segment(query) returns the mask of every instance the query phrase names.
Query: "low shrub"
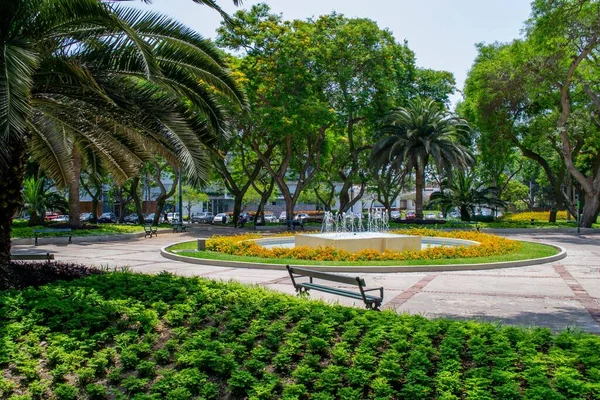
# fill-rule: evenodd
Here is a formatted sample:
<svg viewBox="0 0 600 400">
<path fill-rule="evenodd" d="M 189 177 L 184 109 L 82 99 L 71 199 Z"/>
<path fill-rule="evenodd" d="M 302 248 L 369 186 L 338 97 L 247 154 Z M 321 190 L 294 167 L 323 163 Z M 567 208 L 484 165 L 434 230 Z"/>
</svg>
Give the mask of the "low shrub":
<svg viewBox="0 0 600 400">
<path fill-rule="evenodd" d="M 534 221 L 541 222 L 548 222 L 550 214 L 547 210 L 546 212 L 528 212 L 516 213 L 508 214 L 497 219 L 500 221 L 509 222 L 509 221 L 518 222 L 529 222 L 533 219 Z M 557 216 L 557 220 L 567 220 L 567 211 L 558 211 Z"/>
<path fill-rule="evenodd" d="M 13 289 L 20 289 L 32 286 L 35 287 L 59 280 L 71 280 L 91 275 L 103 274 L 104 271 L 94 268 L 74 263 L 54 262 L 12 262 L 14 263 L 0 265 L 0 290 Z"/>
<path fill-rule="evenodd" d="M 480 244 L 469 246 L 444 246 L 432 247 L 419 251 L 386 251 L 364 250 L 352 253 L 347 251 L 326 246 L 315 248 L 304 246 L 289 248 L 278 247 L 267 248 L 257 244 L 254 240 L 262 237 L 257 234 L 246 234 L 234 236 L 228 236 L 214 237 L 206 241 L 206 250 L 239 256 L 279 259 L 290 259 L 328 261 L 350 261 L 429 260 L 449 258 L 470 258 L 496 256 L 516 252 L 521 246 L 519 242 L 498 236 L 471 231 L 457 231 L 449 232 L 421 228 L 423 229 L 394 230 L 390 232 L 394 233 L 424 236 L 463 239 L 477 242 Z"/>
<path fill-rule="evenodd" d="M 63 281 L 36 288 L 0 291 L 0 398 L 97 399 L 107 398 L 166 399 L 234 399 L 241 398 L 264 399 L 430 399 L 494 398 L 511 399 L 597 399 L 600 394 L 600 337 L 572 330 L 554 334 L 543 328 L 529 329 L 466 321 L 428 320 L 420 316 L 399 315 L 389 311 L 375 312 L 302 299 L 259 288 L 195 278 L 176 277 L 165 273 L 153 276 L 111 272 L 68 282 Z M 183 318 L 166 322 L 166 315 L 175 310 L 183 314 Z M 146 315 L 162 315 L 154 320 Z M 192 328 L 191 318 L 197 319 Z"/>
</svg>

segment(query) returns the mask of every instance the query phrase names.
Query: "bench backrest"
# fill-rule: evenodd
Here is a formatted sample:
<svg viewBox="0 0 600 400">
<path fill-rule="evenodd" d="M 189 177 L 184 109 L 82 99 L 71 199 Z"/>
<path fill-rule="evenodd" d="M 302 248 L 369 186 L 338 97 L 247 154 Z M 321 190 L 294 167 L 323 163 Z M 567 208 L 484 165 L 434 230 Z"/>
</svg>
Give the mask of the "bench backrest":
<svg viewBox="0 0 600 400">
<path fill-rule="evenodd" d="M 365 287 L 366 285 L 365 280 L 358 277 L 352 277 L 334 274 L 317 271 L 298 268 L 287 266 L 290 273 L 314 278 L 352 285 Z"/>
<path fill-rule="evenodd" d="M 50 229 L 39 229 L 32 231 L 35 233 L 44 233 L 63 232 L 70 232 L 73 230 L 70 228 L 56 228 L 52 229 L 48 228 Z"/>
</svg>

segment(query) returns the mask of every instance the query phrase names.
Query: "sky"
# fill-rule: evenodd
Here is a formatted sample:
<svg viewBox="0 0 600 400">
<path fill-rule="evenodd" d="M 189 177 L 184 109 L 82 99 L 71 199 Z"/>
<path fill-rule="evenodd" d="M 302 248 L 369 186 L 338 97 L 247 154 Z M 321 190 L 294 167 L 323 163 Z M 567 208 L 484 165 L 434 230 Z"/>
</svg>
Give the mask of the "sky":
<svg viewBox="0 0 600 400">
<path fill-rule="evenodd" d="M 476 56 L 475 43 L 508 42 L 521 36 L 521 30 L 530 13 L 530 0 L 346 0 L 265 0 L 261 1 L 245 0 L 241 7 L 235 7 L 232 0 L 217 0 L 218 4 L 226 11 L 231 14 L 240 8 L 249 8 L 253 5 L 262 2 L 269 4 L 273 12 L 282 14 L 285 19 L 305 19 L 330 13 L 334 11 L 347 17 L 359 17 L 374 20 L 380 28 L 387 28 L 393 33 L 398 42 L 408 41 L 408 47 L 416 53 L 416 66 L 452 72 L 456 78 L 458 90 L 462 89 L 467 74 Z M 205 6 L 198 5 L 191 0 L 153 0 L 151 5 L 140 5 L 137 1 L 135 7 L 154 10 L 168 15 L 190 27 L 206 37 L 214 38 L 221 19 L 218 13 Z M 458 92 L 451 98 L 454 105 L 462 96 Z"/>
</svg>

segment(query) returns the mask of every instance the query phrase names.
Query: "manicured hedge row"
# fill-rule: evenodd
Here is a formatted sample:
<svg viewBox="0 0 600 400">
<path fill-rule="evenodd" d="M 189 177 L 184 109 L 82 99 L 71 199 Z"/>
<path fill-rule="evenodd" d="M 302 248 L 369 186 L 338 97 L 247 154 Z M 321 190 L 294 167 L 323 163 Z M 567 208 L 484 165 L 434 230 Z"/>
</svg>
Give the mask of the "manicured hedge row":
<svg viewBox="0 0 600 400">
<path fill-rule="evenodd" d="M 475 246 L 435 246 L 420 250 L 406 250 L 401 252 L 390 250 L 382 252 L 375 250 L 363 250 L 356 252 L 351 252 L 329 246 L 321 246 L 313 248 L 307 246 L 289 247 L 277 247 L 267 248 L 256 243 L 253 239 L 258 239 L 262 237 L 260 234 L 250 233 L 232 236 L 214 236 L 206 241 L 206 250 L 238 256 L 278 259 L 288 259 L 326 261 L 382 261 L 395 260 L 399 261 L 408 260 L 426 260 L 486 257 L 508 254 L 518 251 L 522 245 L 518 242 L 499 236 L 471 231 L 442 231 L 430 229 L 414 229 L 395 230 L 389 231 L 393 233 L 433 237 L 442 237 L 468 240 L 478 242 Z M 289 236 L 289 233 L 285 233 L 280 236 Z"/>
<path fill-rule="evenodd" d="M 0 398 L 115 399 L 215 399 L 238 398 L 263 399 L 507 399 L 591 399 L 600 397 L 600 337 L 567 330 L 555 336 L 547 329 L 524 329 L 471 322 L 443 320 L 431 321 L 421 317 L 327 305 L 237 284 L 225 284 L 194 278 L 179 278 L 166 274 L 150 276 L 121 273 L 111 273 L 69 282 L 61 282 L 35 289 L 0 292 Z"/>
</svg>

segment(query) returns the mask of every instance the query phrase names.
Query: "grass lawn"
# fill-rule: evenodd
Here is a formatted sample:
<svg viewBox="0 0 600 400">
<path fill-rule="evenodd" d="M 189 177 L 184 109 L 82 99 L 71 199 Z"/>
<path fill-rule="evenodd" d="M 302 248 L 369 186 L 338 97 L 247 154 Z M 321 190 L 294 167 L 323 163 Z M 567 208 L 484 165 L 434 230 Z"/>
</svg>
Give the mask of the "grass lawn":
<svg viewBox="0 0 600 400">
<path fill-rule="evenodd" d="M 143 232 L 144 230 L 142 225 L 114 224 L 99 224 L 95 225 L 85 224 L 83 229 L 74 229 L 72 232 L 72 236 L 92 236 L 116 234 L 134 233 Z M 27 221 L 21 220 L 15 220 L 13 224 L 11 235 L 12 238 L 33 238 L 34 236 L 33 230 L 38 229 L 51 229 L 56 226 L 50 223 L 44 226 L 37 226 L 31 227 L 27 226 Z M 57 228 L 61 228 L 68 227 L 68 224 L 60 224 Z M 158 226 L 171 227 L 167 224 L 163 224 Z M 51 237 L 55 234 L 44 234 Z"/>
<path fill-rule="evenodd" d="M 256 287 L 162 274 L 153 276 L 124 273 L 110 273 L 67 282 L 58 282 L 36 288 L 0 292 L 0 398 L 11 399 L 308 399 L 540 399 L 597 399 L 600 395 L 600 337 L 571 330 L 555 334 L 544 328 L 529 329 L 466 321 L 430 320 L 421 317 L 335 306 L 276 293 Z"/>
<path fill-rule="evenodd" d="M 369 262 L 368 265 L 379 266 L 393 266 L 436 265 L 461 264 L 471 264 L 522 260 L 546 257 L 554 255 L 558 253 L 557 249 L 550 246 L 536 243 L 526 242 L 522 242 L 521 249 L 514 253 L 499 256 L 487 257 L 463 258 L 454 258 L 431 260 L 378 261 Z M 365 262 L 319 261 L 288 259 L 268 259 L 256 257 L 245 257 L 232 255 L 209 251 L 197 251 L 197 241 L 192 241 L 178 244 L 170 247 L 166 250 L 178 254 L 178 255 L 215 260 L 235 261 L 259 263 L 272 264 L 311 265 L 346 266 L 356 266 L 365 265 Z"/>
</svg>

